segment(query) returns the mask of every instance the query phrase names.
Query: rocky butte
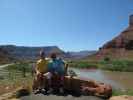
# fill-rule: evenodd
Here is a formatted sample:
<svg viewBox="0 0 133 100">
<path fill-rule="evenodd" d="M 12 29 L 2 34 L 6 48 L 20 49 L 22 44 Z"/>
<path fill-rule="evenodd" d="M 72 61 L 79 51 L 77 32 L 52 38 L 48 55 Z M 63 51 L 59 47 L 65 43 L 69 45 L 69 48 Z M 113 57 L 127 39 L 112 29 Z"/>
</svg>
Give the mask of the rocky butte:
<svg viewBox="0 0 133 100">
<path fill-rule="evenodd" d="M 99 50 L 96 54 L 92 56 L 92 58 L 100 60 L 98 59 L 105 59 L 103 58 L 107 57 L 115 59 L 133 59 L 133 15 L 130 15 L 129 18 L 129 26 L 116 37 L 110 41 L 103 45 L 103 47 L 99 48 Z"/>
</svg>

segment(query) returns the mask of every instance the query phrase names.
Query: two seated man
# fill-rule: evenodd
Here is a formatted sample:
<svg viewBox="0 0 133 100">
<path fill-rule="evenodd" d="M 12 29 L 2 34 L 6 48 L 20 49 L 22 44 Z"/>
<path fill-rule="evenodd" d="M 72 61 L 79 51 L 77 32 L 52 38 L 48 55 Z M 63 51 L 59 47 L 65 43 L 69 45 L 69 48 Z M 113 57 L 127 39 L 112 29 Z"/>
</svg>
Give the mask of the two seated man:
<svg viewBox="0 0 133 100">
<path fill-rule="evenodd" d="M 52 92 L 55 85 L 56 87 L 57 85 L 58 90 L 62 93 L 63 93 L 63 85 L 64 81 L 65 69 L 65 63 L 61 58 L 57 58 L 55 53 L 51 54 L 51 58 L 50 60 L 46 59 L 44 51 L 40 51 L 40 59 L 37 61 L 35 69 L 36 74 L 35 77 L 33 84 L 33 90 L 37 90 L 41 92 L 42 91 L 48 92 Z M 57 81 L 58 80 L 53 78 L 58 78 L 59 81 Z M 53 81 L 54 79 L 55 81 Z"/>
</svg>

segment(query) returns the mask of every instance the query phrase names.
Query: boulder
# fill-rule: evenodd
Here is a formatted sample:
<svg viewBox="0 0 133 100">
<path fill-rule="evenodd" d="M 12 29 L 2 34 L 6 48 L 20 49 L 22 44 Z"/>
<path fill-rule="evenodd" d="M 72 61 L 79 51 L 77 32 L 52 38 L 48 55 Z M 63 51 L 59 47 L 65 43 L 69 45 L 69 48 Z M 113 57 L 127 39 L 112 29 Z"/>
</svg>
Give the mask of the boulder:
<svg viewBox="0 0 133 100">
<path fill-rule="evenodd" d="M 112 96 L 112 87 L 109 85 L 103 83 L 99 83 L 92 80 L 83 80 L 77 77 L 74 77 L 66 76 L 64 82 L 64 88 L 67 90 L 75 92 L 80 92 L 82 94 L 89 95 L 93 95 L 105 98 L 110 98 L 108 97 Z"/>
</svg>

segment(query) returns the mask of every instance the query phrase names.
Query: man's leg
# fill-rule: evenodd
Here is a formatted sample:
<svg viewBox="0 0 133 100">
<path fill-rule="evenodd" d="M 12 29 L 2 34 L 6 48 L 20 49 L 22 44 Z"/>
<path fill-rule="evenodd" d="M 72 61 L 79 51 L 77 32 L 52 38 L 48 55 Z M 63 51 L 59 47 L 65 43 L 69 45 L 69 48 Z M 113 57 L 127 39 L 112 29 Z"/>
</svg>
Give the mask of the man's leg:
<svg viewBox="0 0 133 100">
<path fill-rule="evenodd" d="M 45 76 L 47 81 L 45 83 L 45 88 L 47 92 L 52 92 L 52 88 L 51 84 L 52 86 L 51 81 L 52 74 L 49 72 L 45 73 L 44 76 Z"/>
<path fill-rule="evenodd" d="M 61 76 L 60 79 L 60 91 L 59 89 L 60 93 L 64 93 L 64 76 Z"/>
<path fill-rule="evenodd" d="M 44 90 L 47 84 L 46 81 L 47 83 L 47 79 L 42 73 L 41 78 L 41 88 L 44 92 L 46 90 Z"/>
<path fill-rule="evenodd" d="M 39 88 L 40 91 L 42 88 L 42 83 L 43 79 L 41 75 L 42 74 L 38 74 L 38 78 Z"/>
<path fill-rule="evenodd" d="M 41 83 L 40 74 L 36 74 L 33 85 L 33 90 L 34 88 L 33 92 L 36 94 L 41 92 Z"/>
<path fill-rule="evenodd" d="M 37 75 L 36 75 L 33 80 L 33 87 L 32 85 L 33 91 L 37 90 L 39 85 L 38 84 Z"/>
</svg>

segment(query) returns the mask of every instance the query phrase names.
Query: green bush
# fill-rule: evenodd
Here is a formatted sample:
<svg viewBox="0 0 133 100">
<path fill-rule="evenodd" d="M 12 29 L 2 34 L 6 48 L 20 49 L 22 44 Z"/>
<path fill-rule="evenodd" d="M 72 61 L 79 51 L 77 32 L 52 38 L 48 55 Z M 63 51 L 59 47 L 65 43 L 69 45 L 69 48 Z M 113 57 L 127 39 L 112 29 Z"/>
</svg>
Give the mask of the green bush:
<svg viewBox="0 0 133 100">
<path fill-rule="evenodd" d="M 113 90 L 113 91 L 112 95 L 115 96 L 124 95 L 128 95 L 133 96 L 133 90 L 128 90 L 130 89 L 126 90 L 115 90 L 117 89 Z"/>
<path fill-rule="evenodd" d="M 11 71 L 15 70 L 16 71 L 20 71 L 31 72 L 32 66 L 30 66 L 30 64 L 25 62 L 21 62 L 19 63 L 15 63 L 17 64 L 10 65 L 4 68 L 7 70 Z"/>
<path fill-rule="evenodd" d="M 97 64 L 95 63 L 88 62 L 84 61 L 77 61 L 69 63 L 70 68 L 71 67 L 80 68 L 98 68 Z"/>
<path fill-rule="evenodd" d="M 105 70 L 116 71 L 120 71 L 125 72 L 123 71 L 128 72 L 133 72 L 133 61 L 129 60 L 113 60 L 105 61 L 107 60 L 103 60 L 98 62 L 92 61 L 94 62 L 90 61 L 91 62 L 87 61 L 89 62 L 85 61 L 73 61 L 69 63 L 70 68 L 71 67 L 78 68 L 97 68 Z"/>
<path fill-rule="evenodd" d="M 106 70 L 117 71 L 128 71 L 132 72 L 133 70 L 133 61 L 121 60 L 113 60 L 115 61 L 106 62 L 104 61 L 100 62 L 100 66 L 102 67 L 99 67 Z"/>
<path fill-rule="evenodd" d="M 109 57 L 105 57 L 104 60 L 105 61 L 107 62 L 111 60 L 110 59 Z"/>
</svg>

